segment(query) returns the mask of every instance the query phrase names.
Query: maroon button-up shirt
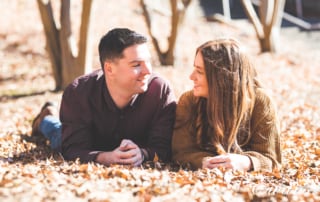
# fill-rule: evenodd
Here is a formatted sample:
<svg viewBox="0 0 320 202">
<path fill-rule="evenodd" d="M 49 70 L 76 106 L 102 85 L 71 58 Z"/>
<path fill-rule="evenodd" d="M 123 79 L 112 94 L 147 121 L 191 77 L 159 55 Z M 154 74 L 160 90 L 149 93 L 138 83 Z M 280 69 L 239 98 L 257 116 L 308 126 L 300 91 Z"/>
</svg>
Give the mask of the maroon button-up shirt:
<svg viewBox="0 0 320 202">
<path fill-rule="evenodd" d="M 148 90 L 144 93 L 136 95 L 126 108 L 122 109 L 117 108 L 110 95 L 106 86 L 105 78 L 101 69 L 87 75 L 82 76 L 78 78 L 66 88 L 63 95 L 60 112 L 60 117 L 62 124 L 62 153 L 66 160 L 74 160 L 78 157 L 81 162 L 87 162 L 94 161 L 98 153 L 102 151 L 111 151 L 118 147 L 122 139 L 129 139 L 136 143 L 140 148 L 146 149 L 150 160 L 152 160 L 156 153 L 161 160 L 166 161 L 171 160 L 171 144 L 173 127 L 175 118 L 176 100 L 173 91 L 165 80 L 153 74 L 148 85 Z"/>
</svg>

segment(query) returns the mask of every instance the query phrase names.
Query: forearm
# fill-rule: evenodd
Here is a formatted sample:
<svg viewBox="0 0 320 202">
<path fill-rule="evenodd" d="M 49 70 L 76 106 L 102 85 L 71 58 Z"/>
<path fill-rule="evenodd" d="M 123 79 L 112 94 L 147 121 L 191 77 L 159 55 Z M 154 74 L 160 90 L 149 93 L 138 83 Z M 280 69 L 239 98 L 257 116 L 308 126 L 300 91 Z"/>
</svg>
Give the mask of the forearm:
<svg viewBox="0 0 320 202">
<path fill-rule="evenodd" d="M 163 161 L 167 162 L 171 160 L 172 153 L 171 150 L 171 146 L 173 130 L 175 119 L 176 103 L 175 98 L 172 91 L 164 93 L 165 94 L 159 97 L 163 97 L 161 103 L 158 108 L 157 112 L 152 122 L 153 123 L 148 134 L 148 141 L 144 148 L 148 155 L 148 160 L 153 160 L 156 156 Z"/>
<path fill-rule="evenodd" d="M 185 151 L 183 152 L 178 152 L 173 155 L 173 158 L 174 162 L 178 163 L 184 166 L 191 166 L 192 169 L 198 169 L 202 168 L 202 162 L 205 157 L 213 157 L 213 153 L 206 152 L 202 151 Z"/>
<path fill-rule="evenodd" d="M 66 160 L 74 160 L 79 159 L 81 163 L 95 162 L 96 157 L 99 152 L 95 151 L 92 151 L 84 149 L 76 148 L 66 147 L 62 147 L 62 154 Z"/>
<path fill-rule="evenodd" d="M 146 152 L 147 152 L 148 156 L 147 160 L 152 160 L 157 156 L 161 161 L 165 161 L 166 162 L 171 160 L 171 154 L 172 156 L 171 149 L 172 136 L 173 126 L 173 121 L 175 120 L 168 120 L 158 119 L 157 125 L 156 125 L 151 129 L 149 134 L 148 141 L 145 145 L 142 146 Z"/>
<path fill-rule="evenodd" d="M 81 131 L 77 133 L 73 132 L 75 131 L 70 129 L 73 127 L 65 127 L 65 128 L 62 135 L 62 153 L 66 160 L 75 160 L 79 158 L 81 162 L 85 163 L 94 161 L 98 153 L 97 151 L 92 150 L 91 145 L 91 140 L 89 136 L 84 130 Z"/>
<path fill-rule="evenodd" d="M 280 135 L 280 125 L 279 121 L 277 117 L 276 109 L 271 99 L 260 89 L 257 93 L 254 110 L 253 109 L 251 120 L 251 139 L 245 147 L 249 149 L 244 150 L 243 154 L 249 156 L 251 160 L 252 164 L 252 169 L 256 171 L 259 170 L 263 170 L 272 171 L 273 168 L 281 168 L 281 158 Z"/>
<path fill-rule="evenodd" d="M 259 170 L 263 170 L 272 171 L 273 168 L 280 168 L 281 164 L 281 153 L 279 135 L 275 127 L 271 127 L 265 124 L 265 127 L 257 131 L 254 131 L 252 136 L 250 145 L 249 146 L 249 150 L 243 152 L 242 154 L 248 156 L 252 163 L 252 170 L 258 171 Z"/>
</svg>

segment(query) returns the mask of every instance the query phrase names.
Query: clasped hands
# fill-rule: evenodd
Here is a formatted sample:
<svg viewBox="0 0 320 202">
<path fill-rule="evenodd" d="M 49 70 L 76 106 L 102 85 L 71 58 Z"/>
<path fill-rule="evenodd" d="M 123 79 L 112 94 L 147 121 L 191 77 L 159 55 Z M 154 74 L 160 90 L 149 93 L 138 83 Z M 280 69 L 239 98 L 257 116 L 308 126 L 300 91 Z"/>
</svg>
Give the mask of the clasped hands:
<svg viewBox="0 0 320 202">
<path fill-rule="evenodd" d="M 141 165 L 143 163 L 144 157 L 142 152 L 138 145 L 137 145 L 133 142 L 132 141 L 127 139 L 123 139 L 118 147 L 112 151 L 108 152 L 103 152 L 99 153 L 96 159 L 97 162 L 107 165 L 116 164 L 128 165 L 137 166 Z"/>
</svg>

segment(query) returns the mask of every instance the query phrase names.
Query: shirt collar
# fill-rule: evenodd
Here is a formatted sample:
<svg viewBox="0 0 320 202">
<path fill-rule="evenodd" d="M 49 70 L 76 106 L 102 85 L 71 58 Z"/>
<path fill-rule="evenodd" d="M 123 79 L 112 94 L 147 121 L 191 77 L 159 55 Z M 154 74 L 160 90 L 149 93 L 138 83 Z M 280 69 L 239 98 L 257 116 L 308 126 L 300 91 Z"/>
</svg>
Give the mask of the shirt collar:
<svg viewBox="0 0 320 202">
<path fill-rule="evenodd" d="M 103 87 L 103 93 L 104 99 L 107 105 L 108 109 L 112 110 L 113 111 L 118 111 L 119 109 L 114 102 L 111 96 L 106 84 L 105 78 L 104 76 Z M 138 98 L 142 96 L 147 92 L 145 92 L 140 94 L 135 94 L 129 103 L 125 108 L 132 107 L 134 107 L 136 103 L 137 103 L 139 99 Z M 152 74 L 148 82 L 148 90 L 150 86 L 149 86 L 152 81 L 156 76 L 157 75 Z"/>
<path fill-rule="evenodd" d="M 103 96 L 105 101 L 107 105 L 107 108 L 115 112 L 116 111 L 120 110 L 116 105 L 111 96 L 106 84 L 106 82 L 104 82 L 103 92 Z M 143 94 L 135 94 L 132 98 L 128 105 L 124 108 L 133 107 L 134 107 L 135 103 L 137 103 L 138 98 Z"/>
</svg>

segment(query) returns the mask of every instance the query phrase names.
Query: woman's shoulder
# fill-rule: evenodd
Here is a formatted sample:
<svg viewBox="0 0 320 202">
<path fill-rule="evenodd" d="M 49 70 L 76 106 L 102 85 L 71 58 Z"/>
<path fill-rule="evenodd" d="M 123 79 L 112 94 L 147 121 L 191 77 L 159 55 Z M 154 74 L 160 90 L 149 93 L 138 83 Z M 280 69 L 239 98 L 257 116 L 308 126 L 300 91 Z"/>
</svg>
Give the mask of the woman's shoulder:
<svg viewBox="0 0 320 202">
<path fill-rule="evenodd" d="M 196 98 L 193 93 L 193 90 L 188 90 L 190 91 L 187 91 L 183 93 L 182 94 L 179 99 L 178 104 L 194 104 L 196 102 Z"/>
<path fill-rule="evenodd" d="M 268 105 L 273 104 L 272 93 L 271 91 L 263 88 L 257 88 L 256 91 L 256 96 L 255 100 L 256 104 L 263 105 Z"/>
<path fill-rule="evenodd" d="M 268 114 L 271 112 L 275 112 L 276 110 L 276 106 L 274 101 L 272 97 L 272 92 L 269 90 L 262 88 L 257 88 L 256 90 L 256 94 L 254 108 L 257 113 L 261 115 L 262 114 Z"/>
<path fill-rule="evenodd" d="M 192 110 L 196 105 L 196 98 L 193 94 L 193 92 L 192 90 L 184 92 L 182 95 L 181 95 L 177 104 L 177 115 L 181 115 L 185 116 L 187 115 L 191 115 Z"/>
<path fill-rule="evenodd" d="M 188 91 L 187 91 L 182 94 L 179 99 L 176 110 L 176 118 L 175 127 L 177 128 L 186 124 L 190 121 L 193 114 L 194 113 L 196 104 L 195 97 L 192 90 Z"/>
</svg>

